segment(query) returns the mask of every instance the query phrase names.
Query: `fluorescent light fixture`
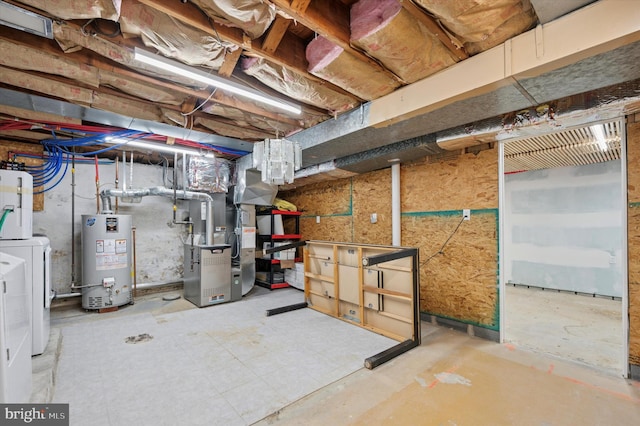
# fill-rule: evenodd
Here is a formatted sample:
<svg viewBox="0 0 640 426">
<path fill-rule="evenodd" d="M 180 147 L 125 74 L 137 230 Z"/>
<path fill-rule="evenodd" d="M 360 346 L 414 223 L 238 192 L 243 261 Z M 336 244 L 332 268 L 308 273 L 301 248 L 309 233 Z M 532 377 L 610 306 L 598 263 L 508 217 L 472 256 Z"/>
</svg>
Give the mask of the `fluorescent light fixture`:
<svg viewBox="0 0 640 426">
<path fill-rule="evenodd" d="M 104 143 L 122 145 L 128 147 L 147 149 L 158 152 L 185 154 L 200 156 L 204 154 L 198 150 L 157 143 L 152 143 L 135 140 L 130 140 L 119 138 L 105 137 Z"/>
<path fill-rule="evenodd" d="M 0 24 L 51 39 L 53 39 L 52 20 L 48 18 L 5 2 L 0 0 Z"/>
<path fill-rule="evenodd" d="M 604 129 L 603 125 L 592 125 L 594 126 L 590 126 L 590 128 L 591 132 L 595 139 L 598 146 L 602 151 L 606 151 L 608 148 L 604 131 Z"/>
<path fill-rule="evenodd" d="M 296 114 L 301 114 L 301 107 L 281 101 L 264 95 L 257 91 L 220 77 L 216 75 L 209 74 L 200 70 L 166 58 L 161 56 L 150 53 L 136 47 L 134 50 L 134 59 L 140 62 L 162 70 L 213 86 L 225 91 L 290 112 Z"/>
</svg>

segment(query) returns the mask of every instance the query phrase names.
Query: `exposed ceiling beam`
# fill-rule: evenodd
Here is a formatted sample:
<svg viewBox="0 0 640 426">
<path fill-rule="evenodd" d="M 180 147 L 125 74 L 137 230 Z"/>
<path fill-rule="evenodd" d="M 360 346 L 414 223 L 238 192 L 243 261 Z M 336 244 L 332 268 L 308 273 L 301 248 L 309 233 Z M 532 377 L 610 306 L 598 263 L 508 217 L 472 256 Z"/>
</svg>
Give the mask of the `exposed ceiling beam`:
<svg viewBox="0 0 640 426">
<path fill-rule="evenodd" d="M 238 48 L 231 52 L 227 52 L 225 56 L 224 61 L 222 65 L 218 71 L 218 75 L 229 78 L 231 76 L 242 54 L 242 48 Z"/>
<path fill-rule="evenodd" d="M 218 24 L 214 29 L 208 17 L 199 9 L 190 3 L 178 4 L 171 0 L 141 0 L 142 3 L 215 37 L 219 36 L 222 41 L 233 43 L 241 47 L 247 51 L 270 61 L 301 73 L 314 80 L 318 79 L 307 72 L 307 62 L 304 53 L 304 46 L 301 40 L 294 37 L 288 37 L 279 52 L 278 57 L 264 50 L 259 40 L 252 40 L 245 38 L 242 30 Z"/>
<path fill-rule="evenodd" d="M 304 13 L 308 7 L 311 2 L 311 0 L 292 0 L 291 3 L 291 8 L 296 11 L 300 13 Z"/>
<path fill-rule="evenodd" d="M 265 38 L 262 44 L 263 49 L 270 54 L 274 54 L 278 48 L 290 24 L 290 20 L 278 14 L 275 19 L 271 25 Z"/>
<path fill-rule="evenodd" d="M 338 86 L 314 76 L 307 71 L 308 65 L 305 54 L 306 45 L 303 40 L 288 32 L 285 33 L 278 49 L 278 55 L 268 52 L 264 49 L 260 40 L 251 40 L 243 34 L 242 30 L 223 25 L 219 25 L 214 29 L 208 17 L 199 9 L 190 3 L 181 4 L 177 7 L 172 0 L 139 0 L 144 4 L 217 38 L 237 45 L 245 50 L 249 54 L 260 57 L 298 73 L 312 81 L 318 82 L 330 89 L 348 96 L 353 96 L 351 93 Z"/>
<path fill-rule="evenodd" d="M 452 54 L 452 57 L 457 61 L 467 59 L 469 56 L 463 46 L 458 47 L 452 42 L 450 38 L 435 20 L 412 2 L 409 0 L 402 0 L 401 3 L 404 8 L 420 22 L 445 45 Z"/>
<path fill-rule="evenodd" d="M 207 99 L 210 95 L 210 91 L 194 89 L 135 72 L 123 66 L 118 66 L 87 49 L 83 49 L 79 51 L 70 53 L 62 53 L 56 43 L 43 38 L 35 36 L 19 31 L 13 31 L 0 25 L 0 40 L 19 46 L 29 50 L 36 49 L 40 52 L 76 62 L 80 67 L 92 66 L 100 70 L 108 71 L 128 80 L 149 84 L 189 96 L 201 99 Z M 239 109 L 243 111 L 272 119 L 276 121 L 295 126 L 300 126 L 300 121 L 263 108 L 254 103 L 216 93 L 213 99 L 223 105 Z M 232 72 L 241 54 L 242 49 L 238 49 L 228 54 L 223 65 L 229 67 Z M 70 27 L 74 25 L 67 23 Z"/>
<path fill-rule="evenodd" d="M 308 4 L 304 11 L 300 11 L 295 9 L 290 5 L 288 0 L 272 0 L 273 3 L 286 14 L 309 28 L 315 32 L 331 41 L 359 60 L 393 78 L 399 81 L 403 81 L 399 77 L 383 66 L 377 61 L 351 46 L 350 41 L 350 27 L 348 6 L 336 1 L 319 1 Z"/>
</svg>

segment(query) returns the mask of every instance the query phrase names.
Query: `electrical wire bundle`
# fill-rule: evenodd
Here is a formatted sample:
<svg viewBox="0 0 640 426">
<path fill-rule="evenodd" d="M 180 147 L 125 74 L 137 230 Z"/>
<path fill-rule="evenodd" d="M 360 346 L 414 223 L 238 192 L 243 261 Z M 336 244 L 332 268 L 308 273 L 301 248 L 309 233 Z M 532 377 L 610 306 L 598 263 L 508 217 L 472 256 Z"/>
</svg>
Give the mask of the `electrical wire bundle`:
<svg viewBox="0 0 640 426">
<path fill-rule="evenodd" d="M 17 154 L 17 156 L 31 158 L 43 159 L 42 165 L 26 165 L 25 170 L 33 176 L 33 184 L 34 188 L 43 187 L 42 190 L 34 192 L 34 194 L 42 193 L 50 190 L 56 187 L 64 178 L 68 170 L 70 160 L 77 155 L 84 157 L 94 156 L 107 151 L 117 148 L 125 143 L 119 144 L 89 152 L 75 153 L 75 147 L 84 147 L 104 144 L 105 134 L 96 134 L 86 137 L 67 140 L 62 140 L 57 138 L 54 131 L 52 131 L 54 138 L 41 141 L 45 151 L 43 156 L 24 153 Z M 108 134 L 110 137 L 119 138 L 130 138 L 137 135 L 140 137 L 147 135 L 136 131 L 127 130 Z"/>
<path fill-rule="evenodd" d="M 20 157 L 37 159 L 44 161 L 39 165 L 25 165 L 25 170 L 33 176 L 33 184 L 34 188 L 42 187 L 43 189 L 33 193 L 38 194 L 54 189 L 65 177 L 71 160 L 82 162 L 94 161 L 85 157 L 91 157 L 126 145 L 129 141 L 143 138 L 151 140 L 166 139 L 165 137 L 133 130 L 119 130 L 115 128 L 110 128 L 82 125 L 50 123 L 34 123 L 22 120 L 12 121 L 0 121 L 0 130 L 24 130 L 43 129 L 51 131 L 53 138 L 40 141 L 44 148 L 44 154 L 40 155 L 24 152 L 13 152 L 14 158 Z M 215 151 L 215 152 L 235 157 L 246 155 L 248 152 L 185 140 L 175 141 L 183 146 Z M 91 151 L 76 152 L 75 148 L 103 145 L 107 139 L 120 139 L 124 142 Z M 69 139 L 59 139 L 55 131 L 77 134 L 81 132 L 84 137 Z"/>
</svg>

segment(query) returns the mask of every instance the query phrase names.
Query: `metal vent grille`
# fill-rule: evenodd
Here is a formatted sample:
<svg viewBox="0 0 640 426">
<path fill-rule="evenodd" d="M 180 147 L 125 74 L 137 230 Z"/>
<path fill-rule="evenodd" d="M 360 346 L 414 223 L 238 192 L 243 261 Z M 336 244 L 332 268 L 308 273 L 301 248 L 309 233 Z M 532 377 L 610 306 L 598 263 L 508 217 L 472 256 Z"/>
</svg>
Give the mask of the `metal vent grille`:
<svg viewBox="0 0 640 426">
<path fill-rule="evenodd" d="M 203 255 L 201 261 L 203 267 L 206 266 L 224 265 L 228 260 L 229 259 L 225 260 L 225 257 L 219 254 L 206 254 L 208 255 Z"/>
<path fill-rule="evenodd" d="M 619 159 L 621 154 L 621 120 L 600 124 L 507 142 L 504 147 L 505 159 L 504 166 L 506 172 L 526 171 L 550 168 L 591 164 Z M 599 139 L 595 126 L 603 127 L 603 139 Z"/>
</svg>

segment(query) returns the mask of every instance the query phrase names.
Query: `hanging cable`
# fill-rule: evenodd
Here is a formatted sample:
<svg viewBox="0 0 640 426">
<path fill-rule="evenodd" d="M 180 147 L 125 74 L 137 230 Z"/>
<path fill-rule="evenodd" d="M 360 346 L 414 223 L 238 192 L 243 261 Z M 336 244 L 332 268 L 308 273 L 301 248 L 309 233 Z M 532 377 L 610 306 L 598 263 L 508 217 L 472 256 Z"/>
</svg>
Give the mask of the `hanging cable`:
<svg viewBox="0 0 640 426">
<path fill-rule="evenodd" d="M 425 265 L 432 259 L 436 256 L 439 255 L 444 255 L 444 251 L 443 251 L 445 247 L 456 233 L 465 219 L 465 217 L 463 217 L 457 225 L 456 227 L 443 244 L 438 251 L 434 253 L 424 261 L 422 262 L 421 263 L 421 267 Z"/>
<path fill-rule="evenodd" d="M 181 115 L 185 117 L 190 115 L 194 113 L 206 104 L 213 96 L 216 93 L 217 89 L 218 88 L 214 88 L 213 90 L 207 98 L 201 103 L 197 106 L 191 111 L 187 113 L 181 113 Z"/>
</svg>

